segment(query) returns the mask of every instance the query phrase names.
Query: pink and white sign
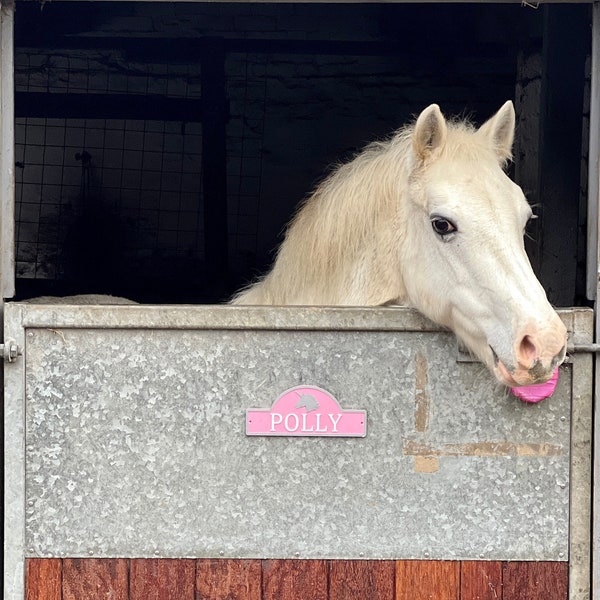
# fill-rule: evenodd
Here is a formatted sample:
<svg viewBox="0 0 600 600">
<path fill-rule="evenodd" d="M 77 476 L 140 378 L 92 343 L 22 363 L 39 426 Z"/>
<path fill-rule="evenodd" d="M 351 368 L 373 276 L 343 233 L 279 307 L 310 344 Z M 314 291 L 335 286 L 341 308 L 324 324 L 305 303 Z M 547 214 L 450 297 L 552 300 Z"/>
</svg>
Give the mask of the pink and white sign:
<svg viewBox="0 0 600 600">
<path fill-rule="evenodd" d="M 270 409 L 248 409 L 246 415 L 246 435 L 253 436 L 308 436 L 331 437 L 366 437 L 366 410 L 343 410 L 337 401 L 329 392 L 314 386 L 299 386 L 288 390 L 279 396 Z"/>
</svg>

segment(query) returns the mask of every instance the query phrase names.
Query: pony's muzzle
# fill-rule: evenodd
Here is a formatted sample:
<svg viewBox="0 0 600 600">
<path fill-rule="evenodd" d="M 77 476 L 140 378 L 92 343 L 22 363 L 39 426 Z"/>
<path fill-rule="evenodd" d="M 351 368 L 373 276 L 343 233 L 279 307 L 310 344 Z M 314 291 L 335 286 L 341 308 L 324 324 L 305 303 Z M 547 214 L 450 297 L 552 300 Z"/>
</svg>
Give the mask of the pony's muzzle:
<svg viewBox="0 0 600 600">
<path fill-rule="evenodd" d="M 567 346 L 566 342 L 567 334 L 566 329 L 560 320 L 558 326 L 539 333 L 529 333 L 522 336 L 515 346 L 514 355 L 516 366 L 511 368 L 504 364 L 494 353 L 496 374 L 501 381 L 512 387 L 525 386 L 535 384 L 544 383 L 550 379 L 556 369 L 565 359 Z"/>
</svg>

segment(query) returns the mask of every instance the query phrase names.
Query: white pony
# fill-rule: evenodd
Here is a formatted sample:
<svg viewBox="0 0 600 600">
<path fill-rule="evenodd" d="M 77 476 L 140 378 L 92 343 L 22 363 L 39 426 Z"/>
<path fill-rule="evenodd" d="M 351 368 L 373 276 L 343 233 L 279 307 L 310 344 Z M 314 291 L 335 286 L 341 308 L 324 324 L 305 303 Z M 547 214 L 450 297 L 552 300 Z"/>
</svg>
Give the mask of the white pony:
<svg viewBox="0 0 600 600">
<path fill-rule="evenodd" d="M 237 294 L 232 303 L 259 305 L 368 305 L 404 304 L 416 308 L 432 320 L 453 330 L 472 352 L 489 367 L 501 383 L 514 387 L 547 381 L 565 357 L 567 332 L 534 274 L 524 248 L 523 233 L 532 212 L 519 186 L 512 182 L 502 169 L 511 156 L 515 122 L 514 105 L 509 101 L 478 130 L 464 122 L 447 122 L 435 103 L 424 110 L 413 125 L 399 130 L 387 141 L 370 145 L 350 162 L 336 169 L 308 198 L 290 224 L 271 271 L 259 281 Z"/>
</svg>

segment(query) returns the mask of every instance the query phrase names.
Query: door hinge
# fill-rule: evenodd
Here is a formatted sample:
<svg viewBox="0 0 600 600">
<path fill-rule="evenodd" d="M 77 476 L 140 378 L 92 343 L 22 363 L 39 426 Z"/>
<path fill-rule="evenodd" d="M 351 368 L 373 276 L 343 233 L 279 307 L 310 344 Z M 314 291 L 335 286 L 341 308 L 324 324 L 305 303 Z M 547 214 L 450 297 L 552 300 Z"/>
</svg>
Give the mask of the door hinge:
<svg viewBox="0 0 600 600">
<path fill-rule="evenodd" d="M 22 355 L 22 350 L 13 339 L 7 339 L 4 343 L 0 344 L 0 351 L 3 357 L 5 362 L 14 362 L 18 357 Z"/>
</svg>

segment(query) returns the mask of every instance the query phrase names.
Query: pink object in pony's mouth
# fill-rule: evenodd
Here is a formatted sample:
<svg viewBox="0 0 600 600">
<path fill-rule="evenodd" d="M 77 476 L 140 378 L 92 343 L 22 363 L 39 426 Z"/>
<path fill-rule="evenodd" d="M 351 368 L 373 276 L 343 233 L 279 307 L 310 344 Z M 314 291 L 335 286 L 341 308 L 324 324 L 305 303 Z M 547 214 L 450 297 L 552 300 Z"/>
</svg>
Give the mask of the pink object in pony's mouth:
<svg viewBox="0 0 600 600">
<path fill-rule="evenodd" d="M 557 385 L 559 369 L 557 368 L 551 378 L 547 382 L 539 384 L 535 384 L 527 386 L 515 387 L 510 388 L 512 394 L 516 397 L 528 403 L 537 403 L 553 395 Z"/>
</svg>

